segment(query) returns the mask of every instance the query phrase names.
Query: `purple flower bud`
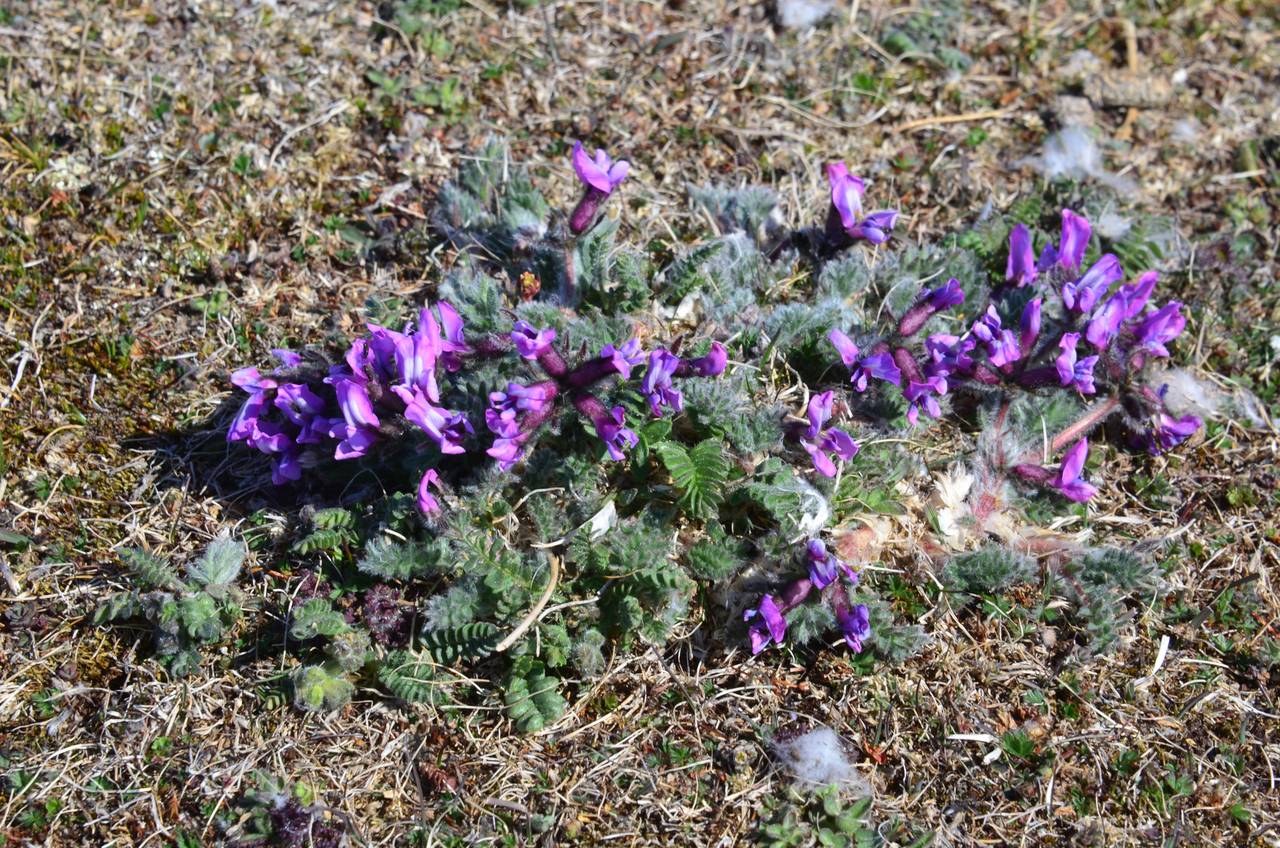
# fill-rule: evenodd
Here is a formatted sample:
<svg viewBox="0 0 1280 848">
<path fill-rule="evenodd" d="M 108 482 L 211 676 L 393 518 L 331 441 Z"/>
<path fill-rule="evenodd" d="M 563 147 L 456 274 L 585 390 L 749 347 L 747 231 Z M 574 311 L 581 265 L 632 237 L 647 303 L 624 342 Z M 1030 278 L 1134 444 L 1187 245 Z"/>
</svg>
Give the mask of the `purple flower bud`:
<svg viewBox="0 0 1280 848">
<path fill-rule="evenodd" d="M 436 497 L 431 493 L 430 488 L 434 486 L 438 491 L 442 491 L 442 486 L 438 473 L 435 469 L 427 469 L 421 479 L 417 489 L 417 505 L 421 513 L 428 515 L 441 513 L 442 509 L 440 504 Z"/>
<path fill-rule="evenodd" d="M 746 610 L 743 617 L 749 624 L 748 629 L 753 655 L 761 652 L 771 643 L 782 645 L 786 630 L 786 622 L 781 610 L 771 595 L 764 595 L 758 608 Z"/>
<path fill-rule="evenodd" d="M 1099 358 L 1096 354 L 1077 361 L 1077 349 L 1080 333 L 1065 333 L 1059 343 L 1063 352 L 1055 359 L 1055 366 L 1059 376 L 1060 384 L 1065 387 L 1074 385 L 1081 394 L 1090 395 L 1096 392 L 1093 371 Z"/>
<path fill-rule="evenodd" d="M 1009 250 L 1006 268 L 1006 281 L 1013 283 L 1017 287 L 1021 287 L 1035 280 L 1038 274 L 1035 264 L 1035 256 L 1033 252 L 1030 233 L 1027 227 L 1022 224 L 1017 224 L 1010 233 L 1009 242 Z"/>
<path fill-rule="evenodd" d="M 255 391 L 250 394 L 241 407 L 228 430 L 227 441 L 231 442 L 244 441 L 249 441 L 257 429 L 260 416 L 266 411 L 268 403 L 268 396 L 266 391 Z"/>
<path fill-rule="evenodd" d="M 682 411 L 683 405 L 682 393 L 673 386 L 672 379 L 681 363 L 681 359 L 663 348 L 650 353 L 648 368 L 642 381 L 642 389 L 654 417 L 662 417 L 662 407 L 669 407 L 676 412 Z"/>
<path fill-rule="evenodd" d="M 721 342 L 713 341 L 709 352 L 704 356 L 689 360 L 689 366 L 693 373 L 701 377 L 712 377 L 717 376 L 724 372 L 727 364 L 727 351 Z"/>
<path fill-rule="evenodd" d="M 600 357 L 609 361 L 612 368 L 625 379 L 629 379 L 633 367 L 644 361 L 644 354 L 637 339 L 632 339 L 617 347 L 611 344 L 606 345 L 601 349 Z"/>
<path fill-rule="evenodd" d="M 1159 357 L 1170 356 L 1166 346 L 1185 329 L 1186 319 L 1181 313 L 1182 304 L 1177 301 L 1172 301 L 1165 306 L 1145 318 L 1135 329 L 1138 348 Z"/>
<path fill-rule="evenodd" d="M 510 337 L 520 356 L 526 359 L 534 360 L 549 349 L 556 336 L 556 330 L 549 328 L 538 330 L 523 320 L 516 320 Z"/>
<path fill-rule="evenodd" d="M 1042 320 L 1042 298 L 1037 297 L 1027 303 L 1021 315 L 1019 344 L 1021 354 L 1024 358 L 1030 354 L 1041 330 Z"/>
<path fill-rule="evenodd" d="M 821 540 L 815 539 L 807 543 L 807 554 L 809 561 L 809 580 L 815 588 L 822 590 L 836 580 L 840 574 L 844 574 L 851 585 L 856 585 L 858 578 L 857 573 L 845 563 L 829 553 Z"/>
<path fill-rule="evenodd" d="M 276 348 L 269 352 L 281 362 L 281 368 L 289 369 L 298 367 L 301 363 L 302 359 L 301 355 L 293 351 L 281 348 Z"/>
<path fill-rule="evenodd" d="M 914 305 L 899 320 L 898 333 L 903 336 L 911 336 L 920 330 L 932 315 L 941 310 L 962 303 L 964 299 L 964 294 L 957 279 L 953 278 L 936 289 L 924 291 Z"/>
<path fill-rule="evenodd" d="M 1125 308 L 1124 315 L 1125 320 L 1131 319 L 1140 314 L 1149 300 L 1158 279 L 1158 273 L 1154 271 L 1149 271 L 1142 274 L 1135 283 L 1122 287 L 1118 293 L 1124 297 Z"/>
</svg>

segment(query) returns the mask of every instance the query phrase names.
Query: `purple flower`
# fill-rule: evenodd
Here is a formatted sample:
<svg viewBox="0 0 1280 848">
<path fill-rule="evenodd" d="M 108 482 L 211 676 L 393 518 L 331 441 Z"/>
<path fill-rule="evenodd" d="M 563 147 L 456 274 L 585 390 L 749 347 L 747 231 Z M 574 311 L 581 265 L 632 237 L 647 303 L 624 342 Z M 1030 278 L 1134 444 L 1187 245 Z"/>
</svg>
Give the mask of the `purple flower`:
<svg viewBox="0 0 1280 848">
<path fill-rule="evenodd" d="M 231 442 L 242 441 L 250 441 L 257 430 L 260 416 L 266 411 L 268 403 L 268 393 L 264 391 L 252 391 L 241 407 L 228 430 L 227 441 Z"/>
<path fill-rule="evenodd" d="M 430 488 L 434 486 L 438 491 L 442 491 L 442 486 L 438 473 L 435 469 L 427 469 L 421 479 L 417 489 L 417 506 L 424 515 L 437 514 L 442 511 L 440 503 L 435 496 L 431 493 Z"/>
<path fill-rule="evenodd" d="M 923 291 L 917 301 L 902 317 L 899 322 L 898 331 L 901 336 L 910 336 L 920 330 L 932 315 L 941 310 L 962 303 L 964 299 L 964 294 L 957 279 L 952 278 L 936 289 Z"/>
<path fill-rule="evenodd" d="M 278 359 L 281 363 L 281 368 L 286 369 L 295 368 L 301 364 L 302 358 L 300 354 L 283 348 L 271 349 L 270 353 Z M 280 369 L 276 369 L 278 374 Z"/>
<path fill-rule="evenodd" d="M 1042 320 L 1042 298 L 1037 297 L 1027 303 L 1021 315 L 1020 324 L 1019 346 L 1022 357 L 1029 356 L 1041 330 Z"/>
<path fill-rule="evenodd" d="M 693 374 L 702 377 L 712 377 L 717 376 L 724 372 L 727 364 L 727 350 L 719 341 L 713 341 L 708 354 L 688 361 L 688 365 Z"/>
<path fill-rule="evenodd" d="M 977 340 L 969 335 L 963 338 L 952 335 L 939 333 L 929 336 L 925 344 L 925 349 L 929 359 L 925 370 L 929 377 L 945 377 L 953 373 L 963 375 L 970 373 L 974 367 L 974 360 L 970 354 L 977 346 Z"/>
<path fill-rule="evenodd" d="M 1124 319 L 1131 319 L 1140 314 L 1149 300 L 1158 279 L 1158 273 L 1154 271 L 1149 271 L 1140 275 L 1137 281 L 1132 284 L 1121 287 L 1119 294 L 1123 296 L 1125 304 Z"/>
<path fill-rule="evenodd" d="M 516 320 L 510 337 L 520 356 L 526 359 L 534 360 L 549 349 L 556 336 L 556 332 L 553 328 L 536 329 L 528 323 L 522 320 Z"/>
<path fill-rule="evenodd" d="M 295 424 L 301 426 L 308 424 L 310 420 L 324 411 L 324 402 L 304 384 L 287 383 L 280 386 L 276 394 L 274 405 L 283 412 L 288 419 Z"/>
<path fill-rule="evenodd" d="M 849 173 L 844 161 L 827 165 L 827 173 L 831 191 L 832 205 L 846 234 L 853 239 L 867 240 L 874 244 L 880 244 L 887 240 L 896 223 L 899 213 L 894 210 L 877 211 L 863 217 L 861 199 L 866 187 L 860 178 Z"/>
<path fill-rule="evenodd" d="M 964 303 L 965 296 L 957 279 L 951 278 L 944 285 L 926 292 L 926 300 L 936 311 Z"/>
<path fill-rule="evenodd" d="M 851 371 L 851 383 L 857 392 L 866 392 L 871 377 L 900 386 L 901 372 L 890 353 L 886 352 L 859 358 L 859 348 L 848 336 L 838 329 L 832 329 L 827 337 L 839 353 L 843 362 Z"/>
<path fill-rule="evenodd" d="M 782 645 L 786 630 L 786 621 L 781 610 L 772 595 L 764 595 L 757 609 L 749 609 L 744 612 L 743 620 L 749 622 L 748 629 L 753 655 L 761 652 L 771 643 Z"/>
<path fill-rule="evenodd" d="M 1202 426 L 1202 421 L 1196 415 L 1187 415 L 1180 418 L 1175 418 L 1162 410 L 1158 415 L 1156 425 L 1146 434 L 1143 440 L 1148 451 L 1154 455 L 1158 455 L 1175 447 L 1183 442 Z"/>
<path fill-rule="evenodd" d="M 499 469 L 505 472 L 511 469 L 523 456 L 524 450 L 523 443 L 529 437 L 528 433 L 521 432 L 513 425 L 506 435 L 501 435 L 485 453 L 497 461 Z"/>
<path fill-rule="evenodd" d="M 923 409 L 929 417 L 936 418 L 941 417 L 941 408 L 935 396 L 944 395 L 947 391 L 947 381 L 942 375 L 933 376 L 922 382 L 914 381 L 909 381 L 903 392 L 909 404 L 906 416 L 912 425 L 918 424 L 919 411 Z"/>
<path fill-rule="evenodd" d="M 593 422 L 597 434 L 605 444 L 607 452 L 611 459 L 619 461 L 625 458 L 625 450 L 635 446 L 639 440 L 637 435 L 632 431 L 624 427 L 625 414 L 622 406 L 614 406 L 607 416 L 597 416 Z"/>
<path fill-rule="evenodd" d="M 362 457 L 377 439 L 380 421 L 374 411 L 365 385 L 354 379 L 342 379 L 333 383 L 343 419 L 334 421 L 329 436 L 341 440 L 335 451 L 335 458 L 341 460 Z"/>
<path fill-rule="evenodd" d="M 613 369 L 625 379 L 629 379 L 632 368 L 644 360 L 644 354 L 637 339 L 632 339 L 620 346 L 606 345 L 601 349 L 600 358 L 609 360 Z"/>
<path fill-rule="evenodd" d="M 1088 439 L 1081 439 L 1067 451 L 1063 458 L 1059 471 L 1055 477 L 1050 481 L 1050 485 L 1070 500 L 1078 502 L 1086 502 L 1097 493 L 1097 488 L 1080 478 L 1088 452 Z"/>
<path fill-rule="evenodd" d="M 1100 300 L 1112 284 L 1123 278 L 1123 272 L 1118 259 L 1112 254 L 1106 254 L 1093 264 L 1079 279 L 1064 283 L 1061 291 L 1064 305 L 1068 310 L 1080 313 L 1089 313 Z"/>
<path fill-rule="evenodd" d="M 1159 357 L 1170 356 L 1166 346 L 1185 329 L 1186 319 L 1180 312 L 1182 305 L 1179 301 L 1172 301 L 1147 317 L 1134 329 L 1138 348 Z"/>
<path fill-rule="evenodd" d="M 461 454 L 466 452 L 462 442 L 473 432 L 471 424 L 463 414 L 436 407 L 421 389 L 397 386 L 392 389 L 406 403 L 405 418 L 418 425 L 439 447 L 443 454 Z"/>
<path fill-rule="evenodd" d="M 301 479 L 302 473 L 302 467 L 299 458 L 299 453 L 295 447 L 285 451 L 272 459 L 272 484 L 278 486 Z"/>
<path fill-rule="evenodd" d="M 245 367 L 232 372 L 230 379 L 232 384 L 248 392 L 262 391 L 276 388 L 277 381 L 261 375 L 256 367 Z"/>
<path fill-rule="evenodd" d="M 1006 268 L 1006 281 L 1011 282 L 1017 287 L 1021 287 L 1035 280 L 1038 274 L 1035 264 L 1035 256 L 1033 252 L 1030 233 L 1027 227 L 1022 224 L 1017 224 L 1010 233 L 1009 242 L 1009 250 Z"/>
<path fill-rule="evenodd" d="M 596 149 L 594 158 L 590 157 L 580 141 L 575 141 L 572 156 L 572 164 L 577 175 L 584 184 L 607 196 L 625 179 L 629 171 L 629 163 L 625 160 L 612 161 L 604 149 Z"/>
<path fill-rule="evenodd" d="M 816 470 L 827 477 L 834 477 L 836 469 L 832 456 L 837 457 L 844 461 L 852 460 L 860 448 L 848 433 L 836 428 L 824 429 L 832 414 L 833 392 L 829 391 L 811 397 L 807 410 L 809 426 L 801 435 L 801 445 L 810 456 Z"/>
<path fill-rule="evenodd" d="M 985 344 L 991 363 L 999 368 L 1018 360 L 1021 356 L 1021 347 L 1018 337 L 1011 330 L 1003 329 L 1000 317 L 992 304 L 981 319 L 972 326 L 972 333 Z"/>
<path fill-rule="evenodd" d="M 1062 352 L 1054 361 L 1061 385 L 1065 387 L 1074 385 L 1083 396 L 1096 393 L 1093 371 L 1099 357 L 1094 355 L 1077 360 L 1077 347 L 1080 337 L 1080 333 L 1064 333 L 1059 343 Z"/>
<path fill-rule="evenodd" d="M 836 610 L 837 621 L 848 646 L 859 654 L 862 650 L 866 639 L 870 638 L 871 632 L 868 606 L 861 604 L 856 605 L 850 608 L 842 604 Z"/>
<path fill-rule="evenodd" d="M 1053 261 L 1064 269 L 1075 270 L 1081 266 L 1091 235 L 1091 226 L 1085 218 L 1067 209 L 1063 209 L 1061 215 L 1062 221 L 1061 240 Z"/>
<path fill-rule="evenodd" d="M 820 590 L 831 584 L 842 572 L 852 585 L 856 585 L 858 578 L 857 573 L 845 563 L 829 553 L 821 540 L 816 539 L 810 541 L 807 546 L 807 553 L 809 561 L 809 578 L 814 587 Z"/>
<path fill-rule="evenodd" d="M 681 359 L 663 348 L 652 352 L 649 357 L 648 368 L 642 380 L 642 389 L 654 417 L 662 417 L 662 407 L 667 406 L 679 413 L 683 407 L 682 393 L 673 386 L 672 379 L 681 363 Z"/>
<path fill-rule="evenodd" d="M 464 338 L 464 323 L 458 311 L 448 303 L 441 301 L 436 306 L 443 331 L 440 346 L 443 351 L 442 360 L 449 371 L 457 371 L 461 366 L 461 359 L 457 354 L 471 352 Z M 434 323 L 429 309 L 425 308 L 421 311 L 419 324 L 431 327 Z"/>
</svg>

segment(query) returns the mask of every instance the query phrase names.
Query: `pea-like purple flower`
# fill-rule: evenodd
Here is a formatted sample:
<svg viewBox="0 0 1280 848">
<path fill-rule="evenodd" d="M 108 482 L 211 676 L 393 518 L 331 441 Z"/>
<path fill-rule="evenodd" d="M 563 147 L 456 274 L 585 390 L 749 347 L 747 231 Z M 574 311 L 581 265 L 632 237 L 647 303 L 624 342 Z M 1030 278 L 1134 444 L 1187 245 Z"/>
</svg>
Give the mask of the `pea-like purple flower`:
<svg viewBox="0 0 1280 848">
<path fill-rule="evenodd" d="M 642 391 L 655 417 L 663 417 L 662 407 L 668 407 L 677 413 L 683 409 L 682 393 L 673 386 L 673 378 L 681 363 L 681 358 L 664 349 L 652 351 L 649 357 L 648 368 L 642 380 Z"/>
<path fill-rule="evenodd" d="M 953 374 L 964 376 L 974 371 L 975 362 L 971 355 L 978 343 L 977 339 L 971 336 L 959 337 L 948 334 L 938 333 L 927 337 L 925 344 L 925 350 L 928 360 L 926 367 L 926 374 L 931 377 L 946 377 Z"/>
<path fill-rule="evenodd" d="M 823 542 L 817 538 L 808 542 L 806 550 L 809 566 L 809 579 L 815 588 L 822 590 L 832 583 L 843 573 L 850 585 L 855 585 L 858 581 L 858 574 L 849 565 L 828 552 Z"/>
<path fill-rule="evenodd" d="M 1000 317 L 993 305 L 988 307 L 982 318 L 972 326 L 973 335 L 985 344 L 991 364 L 999 367 L 1004 367 L 1021 358 L 1021 345 L 1018 335 L 1011 330 L 1003 328 Z"/>
<path fill-rule="evenodd" d="M 1062 353 L 1054 360 L 1060 383 L 1064 387 L 1073 386 L 1083 395 L 1090 395 L 1096 392 L 1093 371 L 1099 358 L 1096 354 L 1081 359 L 1077 359 L 1077 347 L 1080 337 L 1080 333 L 1064 333 L 1059 343 Z"/>
<path fill-rule="evenodd" d="M 874 244 L 880 244 L 887 241 L 896 223 L 899 213 L 894 210 L 884 210 L 871 213 L 864 217 L 861 200 L 866 187 L 860 178 L 851 174 L 843 161 L 828 164 L 827 172 L 831 193 L 832 207 L 845 233 L 851 239 L 868 241 Z"/>
<path fill-rule="evenodd" d="M 1072 273 L 1081 266 L 1091 235 L 1091 225 L 1085 218 L 1067 209 L 1063 209 L 1061 215 L 1061 239 L 1057 249 L 1047 244 L 1037 263 L 1037 270 L 1043 272 L 1056 265 Z"/>
<path fill-rule="evenodd" d="M 571 158 L 575 172 L 584 185 L 583 197 L 570 215 L 570 229 L 577 236 L 589 229 L 596 216 L 600 206 L 625 179 L 629 172 L 629 163 L 625 160 L 613 161 L 603 149 L 596 149 L 594 157 L 588 155 L 581 142 L 575 142 Z"/>
<path fill-rule="evenodd" d="M 1070 280 L 1063 284 L 1061 292 L 1064 305 L 1069 311 L 1085 314 L 1090 313 L 1113 283 L 1123 279 L 1123 271 L 1117 257 L 1112 254 L 1106 254 L 1097 260 L 1082 276 L 1075 280 Z"/>
<path fill-rule="evenodd" d="M 644 361 L 645 356 L 640 347 L 639 341 L 633 338 L 619 346 L 608 344 L 601 349 L 600 357 L 608 361 L 614 371 L 626 379 L 630 378 L 632 368 Z"/>
<path fill-rule="evenodd" d="M 835 477 L 836 469 L 833 457 L 850 462 L 858 452 L 859 447 L 849 434 L 837 428 L 825 428 L 832 415 L 833 391 L 828 391 L 811 397 L 807 410 L 809 425 L 800 436 L 801 445 L 810 456 L 816 471 L 828 477 Z"/>
<path fill-rule="evenodd" d="M 837 604 L 836 615 L 837 623 L 848 646 L 856 653 L 862 653 L 865 641 L 871 637 L 871 631 L 868 606 L 861 604 L 851 606 L 843 603 Z"/>
<path fill-rule="evenodd" d="M 1083 480 L 1080 476 L 1088 453 L 1088 439 L 1081 439 L 1067 451 L 1063 458 L 1060 468 L 1056 476 L 1050 481 L 1050 485 L 1070 500 L 1078 502 L 1089 501 L 1097 492 L 1097 488 Z"/>
<path fill-rule="evenodd" d="M 472 425 L 463 414 L 443 409 L 434 405 L 421 389 L 398 386 L 392 388 L 406 405 L 404 413 L 405 418 L 417 425 L 437 444 L 443 454 L 461 454 L 466 452 L 463 444 L 467 437 L 473 433 Z"/>
<path fill-rule="evenodd" d="M 1134 328 L 1138 350 L 1160 357 L 1169 357 L 1169 352 L 1166 345 L 1182 333 L 1187 320 L 1181 313 L 1182 304 L 1177 301 L 1172 301 L 1148 316 Z"/>
<path fill-rule="evenodd" d="M 434 469 L 427 469 L 418 484 L 416 501 L 419 511 L 426 515 L 438 514 L 443 510 L 437 498 L 431 493 L 432 486 L 438 491 L 442 491 L 442 486 L 438 472 Z"/>
<path fill-rule="evenodd" d="M 607 452 L 611 459 L 619 461 L 625 458 L 625 451 L 639 443 L 638 437 L 632 430 L 625 428 L 625 410 L 620 406 L 615 406 L 605 415 L 597 415 L 593 420 L 593 424 L 599 438 L 604 442 Z"/>
<path fill-rule="evenodd" d="M 917 425 L 919 417 L 919 413 L 922 409 L 929 417 L 936 418 L 941 417 L 941 408 L 937 398 L 942 395 L 946 394 L 948 386 L 947 381 L 942 375 L 934 375 L 923 381 L 909 381 L 903 391 L 904 396 L 909 402 L 906 417 L 912 425 Z"/>
<path fill-rule="evenodd" d="M 1021 287 L 1034 281 L 1038 275 L 1035 255 L 1033 251 L 1030 232 L 1024 224 L 1017 224 L 1011 232 L 1009 239 L 1009 250 L 1006 267 L 1006 281 L 1011 283 L 1016 287 Z"/>
<path fill-rule="evenodd" d="M 526 321 L 517 320 L 510 335 L 511 340 L 520 356 L 526 359 L 535 360 L 549 349 L 557 334 L 553 328 L 536 329 Z"/>
<path fill-rule="evenodd" d="M 723 344 L 717 341 L 713 341 L 707 354 L 687 361 L 687 369 L 692 374 L 701 377 L 715 377 L 723 373 L 727 365 L 727 351 Z M 682 373 L 686 370 L 682 368 Z"/>
<path fill-rule="evenodd" d="M 896 385 L 901 385 L 901 372 L 888 351 L 861 357 L 859 347 L 844 333 L 838 329 L 832 329 L 828 335 L 828 339 L 836 349 L 845 365 L 851 370 L 850 382 L 858 393 L 865 392 L 871 379 L 876 379 Z"/>
<path fill-rule="evenodd" d="M 335 381 L 334 388 L 343 418 L 333 422 L 329 435 L 340 440 L 335 452 L 335 459 L 342 460 L 362 457 L 377 440 L 380 421 L 374 410 L 365 384 L 355 379 L 347 378 Z"/>
<path fill-rule="evenodd" d="M 743 618 L 748 624 L 748 631 L 753 655 L 758 654 L 771 644 L 782 644 L 785 638 L 786 628 L 786 621 L 782 611 L 772 595 L 764 595 L 757 609 L 749 609 L 744 612 Z"/>
<path fill-rule="evenodd" d="M 1037 297 L 1028 302 L 1024 308 L 1020 320 L 1019 347 L 1022 358 L 1030 356 L 1041 331 L 1042 323 L 1042 298 Z"/>
<path fill-rule="evenodd" d="M 1176 418 L 1162 410 L 1157 415 L 1154 425 L 1141 438 L 1141 444 L 1153 455 L 1158 455 L 1170 450 L 1183 442 L 1202 426 L 1202 420 L 1193 414 Z"/>
</svg>

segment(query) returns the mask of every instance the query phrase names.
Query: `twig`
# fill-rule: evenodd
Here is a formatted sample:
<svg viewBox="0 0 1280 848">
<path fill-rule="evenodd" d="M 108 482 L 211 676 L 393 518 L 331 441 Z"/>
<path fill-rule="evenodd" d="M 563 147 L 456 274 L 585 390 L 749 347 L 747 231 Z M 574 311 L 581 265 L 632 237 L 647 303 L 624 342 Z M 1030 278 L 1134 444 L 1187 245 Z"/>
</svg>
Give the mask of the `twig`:
<svg viewBox="0 0 1280 848">
<path fill-rule="evenodd" d="M 1015 110 L 1011 107 L 995 110 L 991 110 L 944 116 L 936 116 L 909 121 L 896 127 L 895 132 L 907 132 L 935 125 L 976 121 L 1006 117 Z"/>
<path fill-rule="evenodd" d="M 500 653 L 504 652 L 515 644 L 535 622 L 542 610 L 549 601 L 557 586 L 560 574 L 560 558 L 554 554 L 549 556 L 551 572 L 547 585 L 539 599 L 511 633 L 495 646 L 494 653 Z"/>
<path fill-rule="evenodd" d="M 309 122 L 305 123 L 286 132 L 273 149 L 267 165 L 267 171 L 273 167 L 277 157 L 284 145 L 302 132 L 330 120 L 348 109 L 350 104 L 344 100 L 339 100 L 328 109 L 325 113 Z"/>
</svg>

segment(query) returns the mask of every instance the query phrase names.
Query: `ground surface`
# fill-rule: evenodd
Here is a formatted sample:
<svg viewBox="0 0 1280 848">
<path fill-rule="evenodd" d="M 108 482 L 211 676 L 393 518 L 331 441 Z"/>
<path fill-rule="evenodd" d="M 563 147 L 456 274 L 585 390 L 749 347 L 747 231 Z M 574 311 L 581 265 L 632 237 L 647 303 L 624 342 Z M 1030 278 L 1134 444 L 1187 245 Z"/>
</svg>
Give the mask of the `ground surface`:
<svg viewBox="0 0 1280 848">
<path fill-rule="evenodd" d="M 433 191 L 487 134 L 500 131 L 560 201 L 573 191 L 563 145 L 577 136 L 611 146 L 634 162 L 623 221 L 629 239 L 677 245 L 707 232 L 685 202 L 686 185 L 713 181 L 775 185 L 791 215 L 821 206 L 821 162 L 842 157 L 874 180 L 873 195 L 904 210 L 903 240 L 935 239 L 1040 188 L 1040 175 L 1022 163 L 1068 110 L 1101 129 L 1109 167 L 1133 183 L 1125 197 L 1139 210 L 1170 216 L 1191 249 L 1172 278 L 1193 314 L 1182 361 L 1252 391 L 1274 412 L 1280 376 L 1280 301 L 1275 284 L 1280 61 L 1274 5 L 1247 3 L 1089 5 L 990 3 L 964 11 L 858 2 L 807 33 L 777 29 L 760 3 L 552 3 L 520 10 L 480 0 L 377 30 L 371 3 L 0 3 L 0 398 L 3 446 L 0 515 L 8 529 L 0 606 L 0 767 L 10 779 L 0 806 L 0 844 L 217 844 L 217 825 L 259 768 L 306 783 L 369 844 L 521 844 L 541 838 L 567 843 L 733 845 L 756 832 L 768 799 L 785 799 L 786 777 L 773 769 L 761 731 L 810 721 L 830 724 L 858 747 L 859 768 L 876 789 L 873 820 L 936 833 L 935 844 L 1280 845 L 1280 670 L 1257 658 L 1280 629 L 1277 434 L 1224 420 L 1174 456 L 1112 467 L 1094 536 L 1150 540 L 1178 533 L 1169 599 L 1140 613 L 1120 650 L 1070 668 L 1055 667 L 1044 633 L 1015 639 L 1000 620 L 924 603 L 916 612 L 934 639 L 920 657 L 863 675 L 836 653 L 807 668 L 674 642 L 668 650 L 619 658 L 549 733 L 522 737 L 484 708 L 452 714 L 392 707 L 371 693 L 340 713 L 319 718 L 261 704 L 262 667 L 227 659 L 214 674 L 172 683 L 127 632 L 94 629 L 83 617 L 119 577 L 118 545 L 187 552 L 269 502 L 219 485 L 219 462 L 237 461 L 206 422 L 228 395 L 227 373 L 277 345 L 350 330 L 368 295 L 427 298 L 448 254 L 402 251 L 380 263 L 356 250 L 374 221 L 409 232 L 430 208 Z M 913 519 L 890 520 L 880 561 L 922 586 L 932 566 Z M 1024 731 L 1037 754 L 983 761 L 999 744 L 946 737 Z M 1112 86 L 1079 85 L 1080 50 L 1090 50 Z M 268 600 L 286 584 L 259 564 L 253 591 Z M 1159 671 L 1151 673 L 1162 636 L 1171 642 Z"/>
</svg>

